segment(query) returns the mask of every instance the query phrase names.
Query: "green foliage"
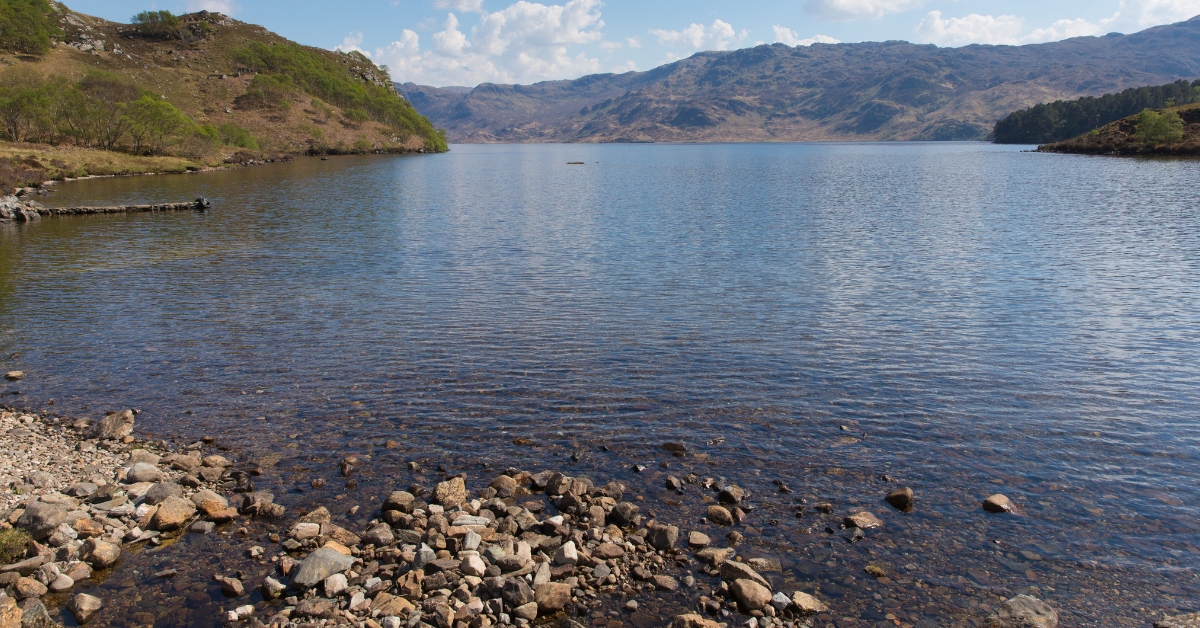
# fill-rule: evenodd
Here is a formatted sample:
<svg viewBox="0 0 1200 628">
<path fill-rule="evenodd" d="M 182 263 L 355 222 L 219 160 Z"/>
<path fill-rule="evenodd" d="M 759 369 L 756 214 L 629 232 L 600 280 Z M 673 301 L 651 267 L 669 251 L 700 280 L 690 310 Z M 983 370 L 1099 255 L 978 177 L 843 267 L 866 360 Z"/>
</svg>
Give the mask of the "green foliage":
<svg viewBox="0 0 1200 628">
<path fill-rule="evenodd" d="M 58 25 L 58 14 L 47 0 L 0 0 L 0 50 L 13 51 L 26 54 L 42 55 L 49 51 L 52 38 L 62 38 L 62 32 Z"/>
<path fill-rule="evenodd" d="M 1173 109 L 1160 113 L 1145 108 L 1138 116 L 1137 133 L 1137 138 L 1148 146 L 1155 146 L 1177 142 L 1183 139 L 1183 122 L 1178 114 Z"/>
<path fill-rule="evenodd" d="M 286 110 L 290 108 L 290 101 L 298 90 L 296 85 L 291 78 L 285 75 L 278 75 L 258 74 L 251 82 L 247 89 L 246 93 L 235 98 L 235 104 L 241 108 L 250 109 L 269 109 Z"/>
<path fill-rule="evenodd" d="M 1153 109 L 1166 107 L 1169 101 L 1182 105 L 1200 101 L 1200 80 L 1192 83 L 1181 80 L 1167 85 L 1127 89 L 1123 92 L 1098 97 L 1088 97 L 1073 101 L 1058 101 L 1015 112 L 997 122 L 994 132 L 995 142 L 1005 144 L 1042 144 L 1070 139 L 1094 129 L 1135 114 L 1147 108 Z"/>
<path fill-rule="evenodd" d="M 386 74 L 361 55 L 343 55 L 344 63 L 340 63 L 333 58 L 297 45 L 282 45 L 270 46 L 256 42 L 237 53 L 236 58 L 239 63 L 252 70 L 266 74 L 285 76 L 301 89 L 310 94 L 345 110 L 359 109 L 370 119 L 394 129 L 401 135 L 420 135 L 434 150 L 446 150 L 445 138 L 434 129 L 431 123 L 412 108 L 410 104 L 392 90 L 360 80 L 346 65 L 367 67 L 386 78 Z"/>
<path fill-rule="evenodd" d="M 176 138 L 188 135 L 194 125 L 186 115 L 157 95 L 140 90 L 132 81 L 112 73 L 92 71 L 76 84 L 63 77 L 46 77 L 26 66 L 17 66 L 0 72 L 0 126 L 4 139 L 20 142 L 37 142 L 53 144 L 71 142 L 78 146 L 115 150 L 128 148 L 136 153 L 162 154 Z"/>
<path fill-rule="evenodd" d="M 355 124 L 360 124 L 369 120 L 370 119 L 366 112 L 360 109 L 354 108 L 344 110 L 344 117 L 349 121 Z"/>
<path fill-rule="evenodd" d="M 180 20 L 169 11 L 165 10 L 157 11 L 144 11 L 134 16 L 131 21 L 138 26 L 139 33 L 145 36 L 163 39 L 169 39 L 178 37 L 181 24 Z"/>
<path fill-rule="evenodd" d="M 225 123 L 219 126 L 220 138 L 222 144 L 246 149 L 259 150 L 259 142 L 252 136 L 249 131 L 233 123 Z"/>
<path fill-rule="evenodd" d="M 6 530 L 0 530 L 0 564 L 10 564 L 18 561 L 25 556 L 27 546 L 31 539 L 30 535 L 22 529 L 16 528 Z"/>
<path fill-rule="evenodd" d="M 364 137 L 359 139 L 355 143 L 355 151 L 361 153 L 367 153 L 371 151 L 373 147 L 370 141 Z"/>
<path fill-rule="evenodd" d="M 181 134 L 183 130 L 192 124 L 191 120 L 176 107 L 151 93 L 144 93 L 138 100 L 128 105 L 126 109 L 129 126 L 129 133 L 134 143 L 134 154 L 140 154 L 144 149 L 154 156 L 163 154 L 171 139 Z"/>
</svg>

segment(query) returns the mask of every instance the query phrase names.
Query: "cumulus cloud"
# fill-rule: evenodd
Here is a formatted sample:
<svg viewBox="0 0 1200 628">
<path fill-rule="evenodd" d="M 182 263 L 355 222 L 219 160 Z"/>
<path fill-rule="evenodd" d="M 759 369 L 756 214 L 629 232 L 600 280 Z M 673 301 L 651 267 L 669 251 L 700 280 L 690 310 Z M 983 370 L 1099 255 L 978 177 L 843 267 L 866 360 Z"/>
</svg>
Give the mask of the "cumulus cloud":
<svg viewBox="0 0 1200 628">
<path fill-rule="evenodd" d="M 482 8 L 483 0 L 435 0 L 434 7 L 440 9 L 447 9 L 460 12 L 482 12 Z"/>
<path fill-rule="evenodd" d="M 773 26 L 776 43 L 782 43 L 789 46 L 809 46 L 816 43 L 835 44 L 840 42 L 836 39 L 825 35 L 817 34 L 810 38 L 801 38 L 791 29 L 778 25 Z"/>
<path fill-rule="evenodd" d="M 1055 41 L 1073 37 L 1102 35 L 1121 17 L 1119 12 L 1112 17 L 1094 23 L 1082 18 L 1058 20 L 1046 28 L 1035 28 L 1027 32 L 1024 18 L 1013 15 L 1003 15 L 999 16 L 972 14 L 959 18 L 943 18 L 941 11 L 934 10 L 928 13 L 915 29 L 920 41 L 947 46 L 960 46 L 974 44 L 1017 45 Z"/>
<path fill-rule="evenodd" d="M 335 47 L 334 49 L 341 52 L 349 52 L 356 51 L 370 57 L 370 53 L 360 47 L 364 39 L 363 33 L 359 31 L 349 33 L 344 39 L 342 43 Z"/>
<path fill-rule="evenodd" d="M 212 12 L 216 12 L 231 16 L 240 11 L 240 6 L 232 0 L 188 0 L 185 5 L 188 12 L 195 12 L 205 10 Z"/>
<path fill-rule="evenodd" d="M 699 23 L 693 23 L 681 31 L 656 29 L 649 31 L 651 35 L 655 36 L 661 44 L 677 47 L 683 47 L 695 50 L 726 50 L 731 45 L 740 43 L 748 36 L 749 31 L 736 32 L 732 25 L 717 18 L 709 28 Z"/>
<path fill-rule="evenodd" d="M 601 42 L 604 23 L 600 15 L 601 0 L 572 0 L 560 5 L 548 5 L 521 0 L 497 12 L 482 11 L 476 24 L 466 31 L 456 14 L 450 12 L 440 30 L 431 35 L 429 46 L 423 47 L 417 32 L 405 29 L 397 40 L 385 48 L 376 50 L 373 58 L 388 65 L 395 81 L 439 85 L 471 85 L 483 82 L 522 83 L 573 76 L 602 71 L 599 60 L 582 53 L 570 54 L 569 46 Z M 461 5 L 482 6 L 473 0 L 437 0 L 448 7 Z"/>
<path fill-rule="evenodd" d="M 903 12 L 919 8 L 927 4 L 931 0 L 806 0 L 804 7 L 805 12 L 825 20 L 848 21 L 867 19 L 877 19 L 887 14 Z"/>
<path fill-rule="evenodd" d="M 1133 2 L 1138 26 L 1146 27 L 1183 21 L 1200 14 L 1200 0 L 1142 0 L 1138 2 Z"/>
</svg>

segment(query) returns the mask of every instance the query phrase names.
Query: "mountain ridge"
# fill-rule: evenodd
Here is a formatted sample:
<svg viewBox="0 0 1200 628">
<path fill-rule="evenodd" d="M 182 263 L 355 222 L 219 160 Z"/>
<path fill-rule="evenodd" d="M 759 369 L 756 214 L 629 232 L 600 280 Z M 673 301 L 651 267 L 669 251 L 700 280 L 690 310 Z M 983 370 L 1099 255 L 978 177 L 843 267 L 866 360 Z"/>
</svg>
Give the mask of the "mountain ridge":
<svg viewBox="0 0 1200 628">
<path fill-rule="evenodd" d="M 1022 46 L 973 45 L 955 49 L 896 41 L 790 47 L 779 43 L 738 50 L 705 52 L 643 72 L 591 75 L 575 79 L 520 85 L 481 84 L 468 92 L 403 83 L 396 87 L 422 113 L 445 130 L 451 142 L 813 141 L 826 140 L 933 140 L 984 139 L 1003 115 L 1043 102 L 1099 95 L 1133 87 L 1200 77 L 1200 21 L 1200 17 L 1127 35 L 1113 34 Z"/>
</svg>

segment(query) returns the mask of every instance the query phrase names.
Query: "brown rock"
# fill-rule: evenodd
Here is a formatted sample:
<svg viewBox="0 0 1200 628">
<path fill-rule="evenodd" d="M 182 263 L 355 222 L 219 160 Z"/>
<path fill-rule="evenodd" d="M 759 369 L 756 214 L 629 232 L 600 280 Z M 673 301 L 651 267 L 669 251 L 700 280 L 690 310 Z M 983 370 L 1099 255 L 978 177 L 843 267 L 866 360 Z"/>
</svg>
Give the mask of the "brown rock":
<svg viewBox="0 0 1200 628">
<path fill-rule="evenodd" d="M 702 549 L 708 547 L 711 543 L 711 539 L 704 533 L 696 531 L 693 531 L 688 533 L 688 539 L 689 547 L 697 549 Z"/>
<path fill-rule="evenodd" d="M 117 545 L 97 538 L 87 540 L 80 548 L 80 555 L 82 559 L 96 569 L 103 569 L 113 566 L 121 556 L 121 548 Z"/>
<path fill-rule="evenodd" d="M 744 612 L 761 611 L 771 602 L 772 595 L 769 589 L 756 581 L 743 579 L 733 581 L 729 588 Z"/>
<path fill-rule="evenodd" d="M 707 510 L 707 516 L 708 520 L 718 525 L 725 526 L 732 526 L 734 523 L 733 517 L 729 510 L 722 506 L 718 505 L 710 505 Z"/>
<path fill-rule="evenodd" d="M 505 498 L 513 496 L 518 486 L 517 480 L 507 475 L 500 475 L 492 481 L 489 487 L 497 491 L 496 496 L 500 498 Z"/>
<path fill-rule="evenodd" d="M 686 614 L 676 616 L 671 624 L 671 628 L 721 628 L 721 624 L 697 614 Z"/>
<path fill-rule="evenodd" d="M 1011 512 L 1016 508 L 1009 498 L 1001 494 L 995 494 L 987 498 L 983 503 L 983 509 L 988 512 L 997 513 L 1006 513 Z"/>
<path fill-rule="evenodd" d="M 72 525 L 73 529 L 76 531 L 79 537 L 84 539 L 97 537 L 102 535 L 104 531 L 103 524 L 92 519 L 78 519 Z"/>
<path fill-rule="evenodd" d="M 11 382 L 19 381 L 25 378 L 26 375 L 23 371 L 16 370 L 5 373 L 5 379 Z"/>
<path fill-rule="evenodd" d="M 674 592 L 678 590 L 679 586 L 678 581 L 667 575 L 659 574 L 652 576 L 651 579 L 655 586 L 658 590 Z"/>
<path fill-rule="evenodd" d="M 104 440 L 115 440 L 120 439 L 131 434 L 134 428 L 135 416 L 131 410 L 109 413 L 92 428 L 92 437 Z"/>
<path fill-rule="evenodd" d="M 892 490 L 888 493 L 885 499 L 888 503 L 898 510 L 905 511 L 911 510 L 914 497 L 914 493 L 912 489 L 908 487 L 903 487 Z"/>
<path fill-rule="evenodd" d="M 103 604 L 100 598 L 87 594 L 81 593 L 74 596 L 68 604 L 68 608 L 72 613 L 80 624 L 86 623 L 91 618 L 99 611 Z"/>
<path fill-rule="evenodd" d="M 202 517 L 207 520 L 219 523 L 224 523 L 232 521 L 238 517 L 238 513 L 237 509 L 227 506 L 223 507 L 222 502 L 212 499 L 202 501 L 199 507 Z"/>
<path fill-rule="evenodd" d="M 435 487 L 433 497 L 435 502 L 445 507 L 454 507 L 460 505 L 466 501 L 467 494 L 464 480 L 460 477 L 455 477 L 440 483 Z"/>
<path fill-rule="evenodd" d="M 301 600 L 294 611 L 294 615 L 299 617 L 318 618 L 334 618 L 337 614 L 337 608 L 332 601 L 319 598 Z"/>
<path fill-rule="evenodd" d="M 736 551 L 732 548 L 714 548 L 710 547 L 696 552 L 696 557 L 700 560 L 715 566 L 720 566 L 735 555 Z"/>
<path fill-rule="evenodd" d="M 534 593 L 539 612 L 544 615 L 554 614 L 563 609 L 571 600 L 571 588 L 569 584 L 563 583 L 549 582 L 537 586 Z"/>
<path fill-rule="evenodd" d="M 591 554 L 596 558 L 604 560 L 619 558 L 625 555 L 625 550 L 619 546 L 613 543 L 601 543 Z"/>
<path fill-rule="evenodd" d="M 84 580 L 90 579 L 92 573 L 92 569 L 87 563 L 79 562 L 68 568 L 65 574 L 77 583 Z"/>
<path fill-rule="evenodd" d="M 379 610 L 378 616 L 407 616 L 415 607 L 411 602 L 403 597 L 396 596 L 383 592 L 379 592 L 373 601 L 372 608 Z"/>
<path fill-rule="evenodd" d="M 720 575 L 723 580 L 730 582 L 742 579 L 753 581 L 769 589 L 770 583 L 746 564 L 732 561 L 727 561 L 720 566 Z"/>
<path fill-rule="evenodd" d="M 852 513 L 844 519 L 844 524 L 847 528 L 872 529 L 880 527 L 884 524 L 880 519 L 870 512 L 862 511 L 863 512 Z"/>
<path fill-rule="evenodd" d="M 1028 595 L 1018 595 L 1000 604 L 996 612 L 985 625 L 989 628 L 1058 628 L 1058 616 L 1056 611 L 1043 601 Z"/>
<path fill-rule="evenodd" d="M 16 601 L 6 596 L 0 595 L 0 628 L 20 628 L 21 625 L 22 613 Z"/>
<path fill-rule="evenodd" d="M 192 501 L 177 497 L 170 497 L 163 501 L 159 506 L 151 521 L 151 525 L 155 530 L 166 531 L 175 530 L 183 526 L 195 515 L 196 509 Z"/>
<path fill-rule="evenodd" d="M 828 607 L 821 601 L 815 597 L 807 593 L 796 591 L 792 597 L 792 603 L 800 613 L 807 614 L 813 614 L 827 611 Z"/>
<path fill-rule="evenodd" d="M 49 593 L 47 587 L 40 582 L 31 578 L 25 577 L 19 577 L 13 588 L 20 599 L 39 598 Z"/>
<path fill-rule="evenodd" d="M 679 530 L 677 526 L 660 525 L 656 524 L 651 526 L 647 531 L 646 539 L 649 544 L 656 549 L 663 551 L 670 550 L 674 548 L 678 540 Z"/>
</svg>

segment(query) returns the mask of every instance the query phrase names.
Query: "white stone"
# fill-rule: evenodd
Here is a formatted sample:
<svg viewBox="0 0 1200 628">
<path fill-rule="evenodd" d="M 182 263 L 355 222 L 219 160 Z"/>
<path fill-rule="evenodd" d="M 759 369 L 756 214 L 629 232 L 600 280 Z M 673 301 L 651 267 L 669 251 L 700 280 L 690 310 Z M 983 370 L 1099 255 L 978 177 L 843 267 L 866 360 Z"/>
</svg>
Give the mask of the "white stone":
<svg viewBox="0 0 1200 628">
<path fill-rule="evenodd" d="M 345 575 L 341 574 L 336 574 L 325 579 L 323 585 L 324 590 L 327 597 L 335 597 L 348 587 L 348 581 Z"/>
<path fill-rule="evenodd" d="M 382 628 L 401 628 L 408 625 L 399 618 L 400 617 L 393 616 L 388 616 L 381 619 L 379 622 Z"/>
<path fill-rule="evenodd" d="M 461 570 L 464 575 L 482 577 L 486 572 L 486 565 L 476 552 L 463 551 L 464 557 L 461 564 Z"/>
<path fill-rule="evenodd" d="M 574 541 L 569 541 L 561 546 L 555 554 L 554 560 L 557 565 L 578 565 L 579 557 L 578 551 L 575 545 Z"/>
<path fill-rule="evenodd" d="M 482 541 L 481 535 L 470 529 L 464 537 L 463 549 L 473 551 L 478 549 Z"/>
<path fill-rule="evenodd" d="M 315 523 L 298 523 L 290 530 L 290 536 L 297 541 L 302 541 L 314 538 L 320 536 L 320 525 Z"/>
<path fill-rule="evenodd" d="M 238 620 L 243 620 L 250 617 L 254 614 L 254 606 L 250 605 L 244 605 L 236 608 L 234 612 Z"/>
</svg>

